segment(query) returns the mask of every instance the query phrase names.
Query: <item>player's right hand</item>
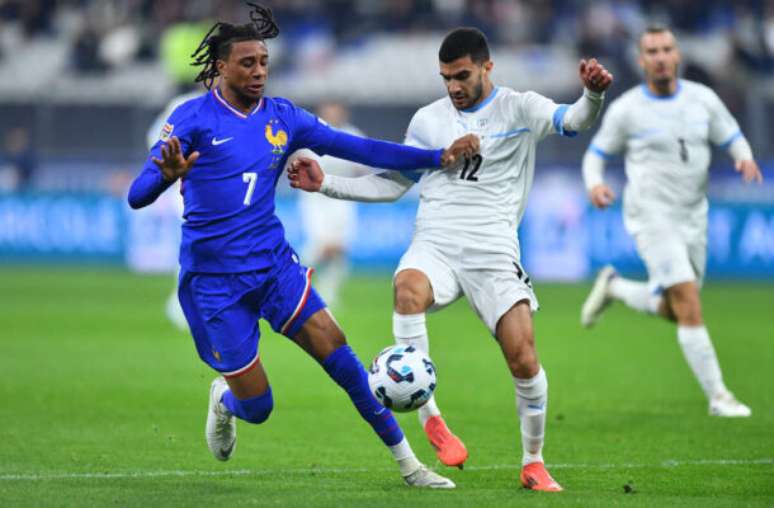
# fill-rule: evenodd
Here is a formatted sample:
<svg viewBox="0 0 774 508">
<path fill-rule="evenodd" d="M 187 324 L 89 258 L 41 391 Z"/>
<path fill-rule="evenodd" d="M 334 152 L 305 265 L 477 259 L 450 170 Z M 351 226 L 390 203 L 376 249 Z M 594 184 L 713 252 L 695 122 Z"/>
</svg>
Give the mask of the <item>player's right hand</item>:
<svg viewBox="0 0 774 508">
<path fill-rule="evenodd" d="M 170 140 L 161 147 L 161 159 L 157 159 L 156 157 L 152 157 L 152 161 L 156 164 L 166 181 L 172 182 L 184 176 L 193 166 L 196 161 L 199 157 L 199 152 L 195 151 L 186 158 L 183 154 L 179 138 L 172 136 Z"/>
<path fill-rule="evenodd" d="M 303 190 L 309 192 L 319 192 L 325 175 L 319 164 L 316 160 L 307 157 L 299 156 L 292 161 L 288 168 L 287 172 L 291 187 Z"/>
<path fill-rule="evenodd" d="M 599 184 L 594 186 L 589 193 L 589 197 L 592 203 L 596 208 L 603 209 L 611 205 L 615 200 L 615 193 L 605 184 Z"/>
<path fill-rule="evenodd" d="M 480 141 L 477 135 L 472 134 L 468 134 L 452 142 L 454 143 L 444 150 L 440 160 L 443 167 L 448 168 L 454 167 L 456 162 L 463 159 L 471 157 L 480 152 Z"/>
</svg>

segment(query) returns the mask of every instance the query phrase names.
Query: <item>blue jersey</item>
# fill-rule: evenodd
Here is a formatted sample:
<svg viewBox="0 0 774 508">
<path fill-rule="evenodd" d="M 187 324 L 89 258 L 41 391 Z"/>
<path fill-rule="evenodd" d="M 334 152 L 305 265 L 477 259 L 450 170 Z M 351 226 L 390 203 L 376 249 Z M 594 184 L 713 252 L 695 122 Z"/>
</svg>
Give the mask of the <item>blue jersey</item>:
<svg viewBox="0 0 774 508">
<path fill-rule="evenodd" d="M 180 258 L 181 267 L 186 271 L 213 273 L 233 273 L 267 269 L 287 247 L 282 226 L 275 213 L 275 188 L 289 155 L 300 148 L 308 148 L 320 155 L 326 154 L 376 167 L 404 170 L 440 167 L 441 150 L 426 150 L 353 136 L 331 128 L 311 114 L 283 98 L 264 98 L 250 114 L 243 113 L 225 101 L 217 89 L 184 103 L 174 111 L 163 128 L 160 139 L 152 149 L 141 174 L 135 179 L 129 192 L 129 203 L 135 209 L 153 202 L 172 183 L 165 181 L 150 157 L 161 158 L 161 145 L 172 136 L 178 136 L 185 156 L 197 150 L 201 156 L 183 179 L 181 190 L 184 200 L 184 219 Z"/>
</svg>

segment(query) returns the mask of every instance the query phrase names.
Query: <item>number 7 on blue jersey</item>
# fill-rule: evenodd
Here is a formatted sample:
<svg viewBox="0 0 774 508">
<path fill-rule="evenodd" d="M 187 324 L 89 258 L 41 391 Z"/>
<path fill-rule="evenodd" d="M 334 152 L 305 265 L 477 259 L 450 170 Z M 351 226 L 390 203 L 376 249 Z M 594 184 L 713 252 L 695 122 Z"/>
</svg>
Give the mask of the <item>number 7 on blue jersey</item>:
<svg viewBox="0 0 774 508">
<path fill-rule="evenodd" d="M 248 187 L 244 198 L 243 203 L 245 206 L 250 205 L 252 196 L 255 188 L 257 177 L 257 172 L 246 172 L 242 174 L 243 178 L 243 182 L 248 183 Z"/>
</svg>

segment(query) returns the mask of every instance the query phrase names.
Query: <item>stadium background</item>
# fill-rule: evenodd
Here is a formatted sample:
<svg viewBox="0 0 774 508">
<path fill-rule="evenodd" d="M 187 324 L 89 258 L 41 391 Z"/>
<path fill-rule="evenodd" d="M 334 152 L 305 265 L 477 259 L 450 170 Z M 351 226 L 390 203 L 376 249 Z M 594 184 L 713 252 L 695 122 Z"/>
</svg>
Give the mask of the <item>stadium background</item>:
<svg viewBox="0 0 774 508">
<path fill-rule="evenodd" d="M 592 332 L 579 328 L 578 313 L 596 267 L 609 260 L 631 274 L 644 275 L 620 220 L 620 209 L 598 212 L 587 205 L 578 172 L 590 135 L 571 140 L 549 137 L 539 148 L 535 182 L 521 234 L 525 260 L 542 305 L 534 320 L 540 357 L 551 380 L 546 463 L 567 491 L 554 498 L 517 489 L 520 449 L 511 380 L 485 328 L 463 301 L 427 320 L 439 376 L 438 400 L 450 425 L 472 452 L 464 471 L 442 469 L 459 485 L 455 493 L 421 492 L 403 488 L 386 452 L 349 406 L 345 396 L 310 359 L 262 324 L 261 353 L 271 377 L 276 406 L 269 423 L 256 427 L 240 426 L 239 450 L 232 461 L 218 464 L 207 452 L 202 434 L 207 388 L 214 374 L 197 359 L 188 333 L 177 331 L 164 317 L 164 302 L 171 289 L 179 230 L 173 193 L 140 212 L 129 212 L 125 190 L 146 156 L 145 131 L 169 98 L 186 88 L 193 75 L 188 57 L 213 19 L 244 21 L 247 14 L 240 1 L 158 0 L 0 0 L 0 506 L 526 506 L 772 506 L 774 502 L 774 389 L 771 309 L 774 295 L 774 1 L 354 0 L 272 2 L 283 34 L 269 45 L 272 65 L 268 91 L 313 108 L 322 97 L 348 102 L 355 123 L 369 134 L 399 141 L 414 109 L 444 94 L 437 72 L 437 47 L 446 29 L 462 23 L 483 27 L 494 45 L 495 82 L 518 89 L 534 89 L 559 101 L 572 101 L 580 94 L 575 67 L 580 56 L 598 56 L 617 76 L 608 101 L 639 82 L 633 40 L 646 23 L 657 20 L 675 26 L 684 56 L 684 75 L 712 85 L 739 120 L 763 168 L 765 186 L 743 186 L 726 154 L 715 155 L 710 188 L 711 212 L 709 277 L 702 294 L 705 316 L 729 386 L 753 411 L 753 418 L 732 421 L 708 418 L 706 403 L 679 350 L 672 325 L 615 305 Z M 393 205 L 362 205 L 352 254 L 358 274 L 345 285 L 336 315 L 356 353 L 365 361 L 390 342 L 391 295 L 389 274 L 411 236 L 416 191 Z M 281 179 L 278 206 L 295 247 L 303 247 L 295 195 Z M 432 467 L 440 467 L 412 414 L 397 416 L 419 457 Z M 620 160 L 607 171 L 620 190 Z"/>
</svg>

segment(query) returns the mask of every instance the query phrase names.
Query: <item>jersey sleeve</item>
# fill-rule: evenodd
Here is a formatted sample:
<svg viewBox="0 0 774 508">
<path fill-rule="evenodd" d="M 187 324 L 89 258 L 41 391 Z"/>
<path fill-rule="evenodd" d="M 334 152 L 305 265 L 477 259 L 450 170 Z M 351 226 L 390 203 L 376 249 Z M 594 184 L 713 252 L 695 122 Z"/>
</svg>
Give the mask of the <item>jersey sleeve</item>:
<svg viewBox="0 0 774 508">
<path fill-rule="evenodd" d="M 420 110 L 415 113 L 410 122 L 405 134 L 404 143 L 406 145 L 418 148 L 427 149 L 432 148 L 430 132 L 426 115 Z M 424 173 L 422 170 L 404 170 L 399 172 L 403 177 L 414 183 L 418 182 Z"/>
<path fill-rule="evenodd" d="M 163 125 L 159 133 L 158 138 L 153 145 L 146 159 L 141 172 L 134 180 L 129 190 L 128 199 L 131 208 L 141 208 L 154 202 L 167 188 L 175 182 L 164 180 L 163 175 L 152 159 L 161 159 L 161 147 L 174 135 L 180 140 L 182 152 L 186 157 L 193 151 L 196 140 L 196 129 L 195 116 L 188 105 L 184 104 L 175 109 Z"/>
<path fill-rule="evenodd" d="M 518 100 L 518 112 L 520 117 L 526 122 L 527 126 L 538 141 L 543 139 L 548 135 L 554 133 L 570 137 L 577 135 L 574 131 L 565 130 L 563 125 L 564 117 L 570 105 L 562 104 L 558 104 L 551 100 L 535 92 L 530 91 L 519 95 Z"/>
<path fill-rule="evenodd" d="M 442 150 L 430 150 L 352 135 L 329 126 L 310 113 L 293 105 L 292 120 L 294 136 L 291 151 L 307 147 L 319 155 L 329 155 L 374 167 L 396 170 L 407 170 L 440 167 Z"/>
<path fill-rule="evenodd" d="M 604 116 L 599 130 L 593 138 L 588 150 L 594 153 L 602 158 L 606 160 L 610 159 L 624 151 L 626 146 L 627 134 L 627 128 L 624 117 L 625 110 L 621 102 L 617 101 L 612 103 L 606 114 Z"/>
<path fill-rule="evenodd" d="M 709 125 L 709 138 L 712 143 L 726 149 L 738 138 L 743 135 L 737 122 L 717 95 L 711 89 L 706 89 L 708 108 L 710 116 Z"/>
</svg>

